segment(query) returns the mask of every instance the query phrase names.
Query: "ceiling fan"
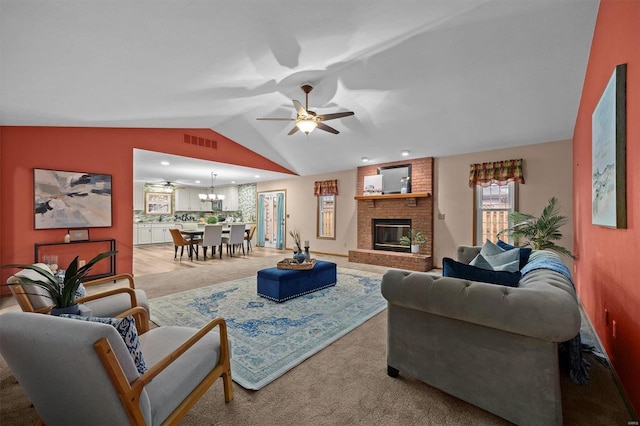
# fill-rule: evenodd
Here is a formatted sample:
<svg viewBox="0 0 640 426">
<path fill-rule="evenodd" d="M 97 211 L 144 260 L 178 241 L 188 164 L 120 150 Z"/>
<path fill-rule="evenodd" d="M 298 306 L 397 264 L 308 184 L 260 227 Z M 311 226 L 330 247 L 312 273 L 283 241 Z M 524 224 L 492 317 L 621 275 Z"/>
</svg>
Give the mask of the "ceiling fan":
<svg viewBox="0 0 640 426">
<path fill-rule="evenodd" d="M 257 118 L 257 120 L 296 121 L 295 126 L 289 131 L 288 135 L 291 135 L 300 130 L 308 135 L 311 132 L 316 128 L 335 134 L 339 134 L 339 131 L 325 124 L 324 121 L 351 116 L 355 113 L 351 111 L 318 115 L 313 111 L 309 110 L 308 103 L 308 97 L 313 88 L 311 85 L 304 85 L 300 87 L 305 94 L 305 107 L 298 100 L 293 100 L 293 104 L 297 112 L 297 118 Z"/>
</svg>

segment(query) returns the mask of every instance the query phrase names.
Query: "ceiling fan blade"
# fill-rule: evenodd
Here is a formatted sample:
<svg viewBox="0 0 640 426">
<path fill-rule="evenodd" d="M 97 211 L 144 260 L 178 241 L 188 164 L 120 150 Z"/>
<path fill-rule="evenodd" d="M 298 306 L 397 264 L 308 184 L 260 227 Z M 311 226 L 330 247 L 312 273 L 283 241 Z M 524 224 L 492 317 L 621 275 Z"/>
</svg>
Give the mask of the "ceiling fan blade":
<svg viewBox="0 0 640 426">
<path fill-rule="evenodd" d="M 322 122 L 318 122 L 317 124 L 317 128 L 334 134 L 339 134 L 339 131 L 327 125 Z"/>
<path fill-rule="evenodd" d="M 267 120 L 284 121 L 294 121 L 297 119 L 291 118 L 256 118 L 256 120 Z"/>
<path fill-rule="evenodd" d="M 298 127 L 296 124 L 288 133 L 288 135 L 292 135 L 296 133 L 298 131 Z"/>
<path fill-rule="evenodd" d="M 293 100 L 293 104 L 297 112 L 298 116 L 307 116 L 309 115 L 307 111 L 299 101 L 295 100 Z"/>
<path fill-rule="evenodd" d="M 326 114 L 318 115 L 317 118 L 323 121 L 331 120 L 354 115 L 354 112 L 350 111 L 346 112 L 345 112 Z"/>
</svg>

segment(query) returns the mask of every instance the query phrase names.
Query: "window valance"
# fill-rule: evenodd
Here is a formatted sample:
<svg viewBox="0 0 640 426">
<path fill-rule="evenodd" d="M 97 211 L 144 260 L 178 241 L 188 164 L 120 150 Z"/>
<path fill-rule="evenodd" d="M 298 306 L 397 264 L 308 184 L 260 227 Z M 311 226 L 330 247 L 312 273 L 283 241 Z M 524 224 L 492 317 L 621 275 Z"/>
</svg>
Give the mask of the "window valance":
<svg viewBox="0 0 640 426">
<path fill-rule="evenodd" d="M 490 186 L 492 184 L 496 183 L 500 185 L 504 185 L 510 182 L 525 183 L 523 175 L 522 159 L 515 159 L 502 161 L 477 164 L 470 164 L 469 182 L 469 186 L 473 187 L 477 185 L 484 187 Z"/>
<path fill-rule="evenodd" d="M 323 195 L 338 195 L 338 189 L 337 180 L 327 180 L 325 181 L 316 181 L 314 185 L 314 195 L 318 196 Z"/>
</svg>

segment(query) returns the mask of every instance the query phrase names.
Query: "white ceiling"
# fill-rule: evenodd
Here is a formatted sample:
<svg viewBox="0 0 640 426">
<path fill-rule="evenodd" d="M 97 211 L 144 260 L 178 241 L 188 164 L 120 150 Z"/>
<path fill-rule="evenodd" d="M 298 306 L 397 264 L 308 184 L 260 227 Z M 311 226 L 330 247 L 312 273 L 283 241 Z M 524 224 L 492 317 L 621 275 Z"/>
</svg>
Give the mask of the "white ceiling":
<svg viewBox="0 0 640 426">
<path fill-rule="evenodd" d="M 0 0 L 0 125 L 35 125 L 211 128 L 250 149 L 299 174 L 306 175 L 358 168 L 364 155 L 376 163 L 401 160 L 400 150 L 409 149 L 412 157 L 442 156 L 572 138 L 599 0 L 325 0 L 319 3 L 300 0 L 194 0 L 190 1 L 168 0 Z M 351 110 L 356 115 L 327 123 L 341 132 L 338 136 L 318 130 L 307 136 L 299 132 L 287 137 L 292 124 L 284 121 L 256 121 L 257 117 L 296 117 L 291 98 L 305 102 L 300 86 L 307 83 L 314 86 L 308 103 L 318 114 Z M 178 172 L 176 178 L 158 169 L 148 176 L 170 181 L 186 178 Z M 206 166 L 206 178 L 215 164 Z"/>
</svg>

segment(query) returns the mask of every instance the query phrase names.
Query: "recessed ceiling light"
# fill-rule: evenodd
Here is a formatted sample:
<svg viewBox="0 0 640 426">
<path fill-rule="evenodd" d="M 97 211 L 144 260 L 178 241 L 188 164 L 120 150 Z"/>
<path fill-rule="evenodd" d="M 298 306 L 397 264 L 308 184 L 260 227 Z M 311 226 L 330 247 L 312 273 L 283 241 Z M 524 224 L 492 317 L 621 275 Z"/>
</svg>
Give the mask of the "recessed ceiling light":
<svg viewBox="0 0 640 426">
<path fill-rule="evenodd" d="M 407 150 L 403 150 L 401 153 L 402 156 L 408 156 L 410 152 Z"/>
<path fill-rule="evenodd" d="M 231 181 L 232 184 L 235 184 L 237 182 L 235 181 Z"/>
<path fill-rule="evenodd" d="M 199 183 L 198 184 L 202 182 L 198 180 L 195 180 L 195 183 Z"/>
<path fill-rule="evenodd" d="M 166 166 L 170 165 L 171 164 L 167 161 L 163 161 L 162 160 L 161 165 Z"/>
<path fill-rule="evenodd" d="M 260 178 L 260 175 L 256 175 L 253 177 L 257 178 Z"/>
<path fill-rule="evenodd" d="M 368 162 L 369 160 L 369 158 L 367 157 L 362 157 L 361 161 L 364 162 Z"/>
</svg>

